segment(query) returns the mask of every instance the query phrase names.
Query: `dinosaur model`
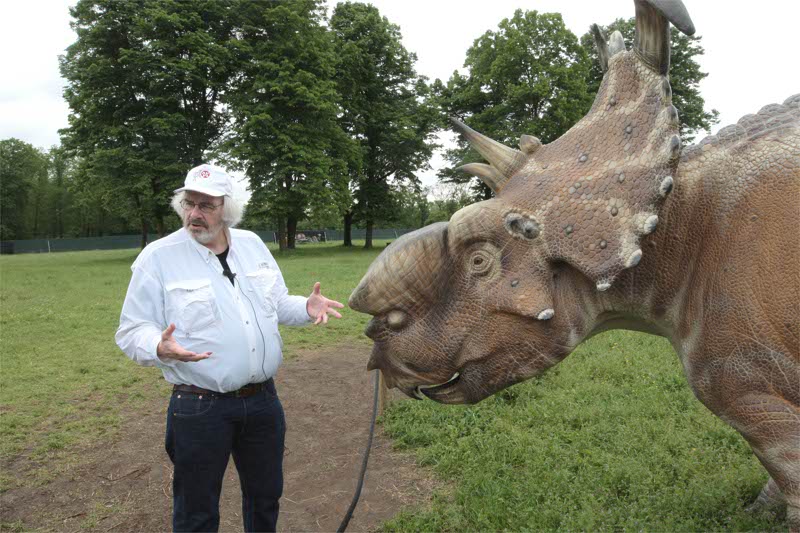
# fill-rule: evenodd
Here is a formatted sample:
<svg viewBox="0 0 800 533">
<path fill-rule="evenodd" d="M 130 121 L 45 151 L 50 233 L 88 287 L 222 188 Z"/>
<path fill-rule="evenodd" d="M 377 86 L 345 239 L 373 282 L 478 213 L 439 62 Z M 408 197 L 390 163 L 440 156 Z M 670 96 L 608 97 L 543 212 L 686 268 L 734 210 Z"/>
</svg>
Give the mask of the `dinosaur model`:
<svg viewBox="0 0 800 533">
<path fill-rule="evenodd" d="M 800 93 L 780 104 L 770 105 L 692 146 L 683 149 L 668 76 L 670 22 L 685 34 L 694 34 L 694 26 L 681 0 L 636 0 L 636 39 L 630 52 L 617 31 L 607 41 L 595 25 L 593 29 L 605 75 L 590 112 L 559 139 L 545 146 L 535 137 L 522 135 L 518 150 L 493 141 L 454 119 L 454 124 L 489 164 L 467 164 L 461 169 L 479 177 L 495 192 L 495 198 L 462 208 L 446 223 L 433 224 L 398 239 L 377 258 L 350 298 L 350 307 L 373 316 L 365 332 L 375 343 L 368 368 L 381 370 L 388 384 L 411 396 L 446 403 L 475 403 L 507 387 L 540 374 L 566 357 L 584 338 L 618 327 L 666 336 L 679 355 L 693 393 L 710 410 L 741 433 L 771 476 L 755 503 L 785 505 L 790 529 L 800 530 L 800 144 Z"/>
</svg>

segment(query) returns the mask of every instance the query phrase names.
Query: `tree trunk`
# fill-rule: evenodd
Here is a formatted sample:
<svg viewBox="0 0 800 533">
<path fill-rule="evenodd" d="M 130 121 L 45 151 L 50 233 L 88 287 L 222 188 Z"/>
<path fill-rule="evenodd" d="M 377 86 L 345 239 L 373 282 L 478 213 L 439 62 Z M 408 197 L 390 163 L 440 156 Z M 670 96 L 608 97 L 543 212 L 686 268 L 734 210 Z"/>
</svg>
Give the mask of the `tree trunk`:
<svg viewBox="0 0 800 533">
<path fill-rule="evenodd" d="M 159 237 L 164 237 L 166 233 L 166 228 L 163 215 L 158 215 L 157 219 L 156 220 L 156 224 L 157 230 Z"/>
<path fill-rule="evenodd" d="M 352 247 L 352 223 L 354 216 L 353 211 L 349 211 L 344 214 L 344 233 L 343 237 L 344 241 L 343 246 L 348 247 Z"/>
<path fill-rule="evenodd" d="M 284 251 L 287 249 L 286 232 L 286 228 L 283 219 L 277 219 L 277 237 L 280 251 Z"/>
<path fill-rule="evenodd" d="M 291 215 L 287 216 L 287 247 L 292 250 L 295 249 L 297 221 L 297 218 Z"/>
<path fill-rule="evenodd" d="M 56 222 L 57 226 L 56 231 L 59 238 L 64 238 L 64 227 L 63 206 L 59 208 L 57 215 L 57 220 Z"/>
<path fill-rule="evenodd" d="M 33 231 L 32 238 L 39 238 L 38 232 L 39 224 L 39 210 L 40 202 L 37 197 L 34 204 L 34 218 Z"/>
<path fill-rule="evenodd" d="M 374 224 L 372 220 L 367 220 L 366 223 L 365 244 L 364 247 L 366 249 L 371 249 L 373 246 L 372 233 L 373 235 L 373 226 Z"/>
<path fill-rule="evenodd" d="M 149 230 L 149 226 L 147 220 L 143 218 L 141 221 L 141 243 L 140 243 L 142 250 L 147 244 L 147 239 Z"/>
</svg>

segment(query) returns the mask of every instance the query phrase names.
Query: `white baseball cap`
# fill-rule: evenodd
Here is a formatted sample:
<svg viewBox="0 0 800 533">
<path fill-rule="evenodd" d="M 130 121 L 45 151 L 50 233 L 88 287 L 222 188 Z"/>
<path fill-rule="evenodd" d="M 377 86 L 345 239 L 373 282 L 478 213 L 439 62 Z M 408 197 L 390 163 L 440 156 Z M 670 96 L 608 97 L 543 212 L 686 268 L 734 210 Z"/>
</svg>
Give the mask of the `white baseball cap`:
<svg viewBox="0 0 800 533">
<path fill-rule="evenodd" d="M 215 197 L 228 196 L 232 196 L 233 188 L 231 179 L 225 170 L 219 167 L 207 164 L 203 164 L 190 170 L 187 174 L 185 181 L 184 187 L 175 190 L 175 192 L 189 191 L 193 191 Z"/>
</svg>

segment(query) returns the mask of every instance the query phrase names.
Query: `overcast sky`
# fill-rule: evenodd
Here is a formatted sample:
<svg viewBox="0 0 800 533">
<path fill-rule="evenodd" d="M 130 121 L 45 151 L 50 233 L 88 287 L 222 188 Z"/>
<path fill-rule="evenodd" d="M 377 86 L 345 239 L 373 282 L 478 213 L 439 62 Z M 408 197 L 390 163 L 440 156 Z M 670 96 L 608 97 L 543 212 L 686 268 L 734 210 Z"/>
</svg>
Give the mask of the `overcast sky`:
<svg viewBox="0 0 800 533">
<path fill-rule="evenodd" d="M 708 107 L 719 110 L 721 122 L 715 129 L 735 122 L 743 115 L 755 112 L 766 104 L 780 102 L 800 91 L 798 22 L 800 18 L 800 3 L 796 0 L 761 0 L 756 2 L 684 0 L 705 49 L 705 55 L 700 58 L 702 70 L 710 74 L 699 87 Z M 76 38 L 69 26 L 69 0 L 6 0 L 3 4 L 3 17 L 0 23 L 0 127 L 0 139 L 15 137 L 44 149 L 59 143 L 57 129 L 67 126 L 68 109 L 61 96 L 63 83 L 58 70 L 58 56 Z M 511 17 L 516 8 L 561 13 L 568 28 L 580 37 L 594 21 L 605 26 L 616 18 L 634 16 L 632 0 L 492 0 L 487 1 L 441 0 L 376 0 L 371 2 L 392 22 L 400 26 L 405 47 L 418 55 L 417 71 L 431 78 L 448 79 L 453 71 L 462 67 L 467 48 L 485 31 L 496 29 L 501 19 Z M 424 182 L 433 182 L 430 171 Z M 432 164 L 439 166 L 442 162 L 437 157 Z M 331 8 L 337 2 L 327 0 Z"/>
</svg>

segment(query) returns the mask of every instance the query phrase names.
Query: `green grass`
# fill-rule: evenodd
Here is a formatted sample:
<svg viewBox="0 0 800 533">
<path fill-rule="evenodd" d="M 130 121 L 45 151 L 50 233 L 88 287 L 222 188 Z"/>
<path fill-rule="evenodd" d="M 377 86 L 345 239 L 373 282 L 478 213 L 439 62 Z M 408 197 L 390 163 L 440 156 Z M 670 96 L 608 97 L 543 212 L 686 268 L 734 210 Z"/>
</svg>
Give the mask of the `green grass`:
<svg viewBox="0 0 800 533">
<path fill-rule="evenodd" d="M 666 340 L 643 334 L 615 331 L 590 339 L 560 365 L 537 379 L 519 384 L 473 406 L 442 406 L 429 401 L 395 403 L 386 415 L 384 425 L 399 447 L 414 450 L 422 464 L 430 466 L 450 487 L 436 494 L 429 508 L 403 512 L 384 526 L 385 531 L 537 531 L 604 530 L 647 531 L 782 530 L 785 524 L 767 515 L 750 515 L 744 512 L 767 480 L 766 474 L 740 435 L 710 413 L 691 394 L 676 356 Z"/>
<path fill-rule="evenodd" d="M 168 388 L 159 371 L 134 365 L 117 347 L 113 339 L 130 276 L 130 266 L 139 250 L 120 250 L 1 256 L 0 262 L 0 460 L 5 464 L 21 460 L 26 463 L 24 477 L 0 471 L 0 492 L 21 484 L 41 484 L 51 480 L 59 471 L 54 465 L 71 461 L 79 446 L 109 437 L 120 428 L 122 408 L 136 408 L 136 404 L 160 395 L 166 396 Z M 291 293 L 307 295 L 317 279 L 322 282 L 323 294 L 345 303 L 352 289 L 385 244 L 378 240 L 375 249 L 366 251 L 361 248 L 345 249 L 337 243 L 304 245 L 297 250 L 283 253 L 273 250 Z M 342 320 L 333 320 L 324 328 L 281 328 L 288 358 L 295 350 L 345 342 L 368 342 L 362 334 L 368 316 L 346 311 Z"/>
</svg>

